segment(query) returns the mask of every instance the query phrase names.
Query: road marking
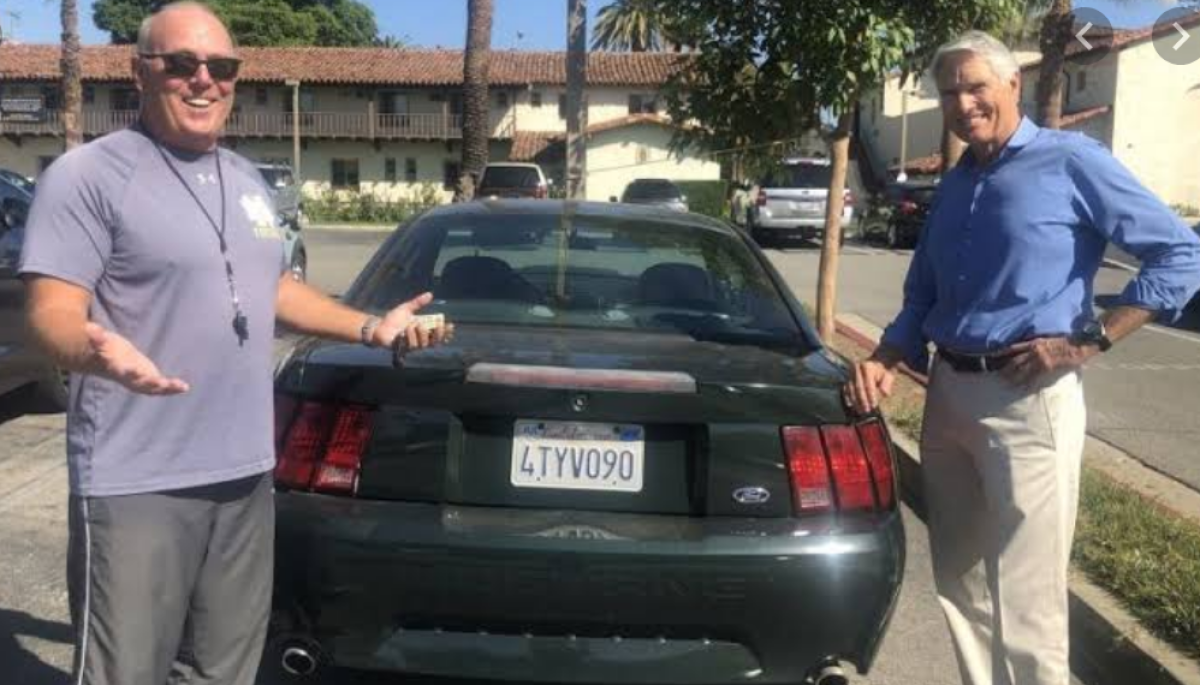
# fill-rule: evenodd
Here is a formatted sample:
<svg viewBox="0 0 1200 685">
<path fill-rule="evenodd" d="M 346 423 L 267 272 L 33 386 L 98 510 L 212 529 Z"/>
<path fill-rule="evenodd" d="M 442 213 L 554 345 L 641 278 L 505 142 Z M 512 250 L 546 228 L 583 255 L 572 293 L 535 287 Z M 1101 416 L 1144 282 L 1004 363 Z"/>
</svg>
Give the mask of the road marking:
<svg viewBox="0 0 1200 685">
<path fill-rule="evenodd" d="M 1165 364 L 1145 363 L 1141 364 L 1135 363 L 1108 364 L 1104 363 L 1090 363 L 1087 367 L 1105 371 L 1152 371 L 1156 372 L 1165 371 L 1177 372 L 1184 371 L 1200 371 L 1200 364 Z"/>
<path fill-rule="evenodd" d="M 1088 22 L 1075 36 L 1085 47 L 1088 51 L 1092 49 L 1092 45 L 1085 40 L 1083 35 L 1094 26 L 1092 22 Z"/>
<path fill-rule="evenodd" d="M 1157 324 L 1148 324 L 1145 328 L 1168 336 L 1200 345 L 1200 338 L 1192 334 L 1182 333 L 1162 326 Z"/>
<path fill-rule="evenodd" d="M 1190 37 L 1190 33 L 1189 35 L 1178 22 L 1172 24 L 1183 36 L 1173 47 L 1174 50 L 1178 50 Z"/>
</svg>

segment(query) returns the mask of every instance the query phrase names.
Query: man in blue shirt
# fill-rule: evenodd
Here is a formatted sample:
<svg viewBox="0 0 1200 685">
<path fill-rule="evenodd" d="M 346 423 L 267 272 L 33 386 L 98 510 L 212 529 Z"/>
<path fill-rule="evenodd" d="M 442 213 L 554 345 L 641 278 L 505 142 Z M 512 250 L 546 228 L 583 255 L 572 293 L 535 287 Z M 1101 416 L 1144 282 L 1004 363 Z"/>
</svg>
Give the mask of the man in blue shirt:
<svg viewBox="0 0 1200 685">
<path fill-rule="evenodd" d="M 925 370 L 927 343 L 937 346 L 927 398 L 921 448 L 935 578 L 965 682 L 975 685 L 1066 685 L 1068 681 L 1067 573 L 1078 499 L 1078 481 L 1086 424 L 1080 369 L 1086 361 L 1156 317 L 1173 320 L 1200 284 L 1200 239 L 1102 147 L 1084 135 L 1042 129 L 1020 115 L 1020 68 L 1005 46 L 984 33 L 971 32 L 939 49 L 931 70 L 939 89 L 944 121 L 969 147 L 959 165 L 944 176 L 906 280 L 903 308 L 870 358 L 858 364 L 845 392 L 848 403 L 868 412 L 890 393 L 899 363 Z M 1093 280 L 1109 240 L 1139 258 L 1144 266 L 1113 307 L 1097 320 L 1092 311 Z"/>
</svg>

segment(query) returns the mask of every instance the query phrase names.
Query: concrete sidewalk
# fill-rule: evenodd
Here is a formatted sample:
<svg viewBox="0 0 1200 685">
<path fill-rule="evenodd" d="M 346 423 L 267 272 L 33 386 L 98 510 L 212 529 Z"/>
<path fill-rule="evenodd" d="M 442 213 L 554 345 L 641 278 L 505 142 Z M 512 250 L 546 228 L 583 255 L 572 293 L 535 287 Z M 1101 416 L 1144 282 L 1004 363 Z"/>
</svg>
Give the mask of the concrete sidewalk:
<svg viewBox="0 0 1200 685">
<path fill-rule="evenodd" d="M 1070 621 L 1073 669 L 1081 666 L 1107 683 L 1126 685 L 1200 685 L 1200 664 L 1151 634 L 1108 593 L 1085 578 L 1081 572 L 1073 570 L 1070 579 Z M 1085 446 L 1084 462 L 1115 480 L 1200 525 L 1200 494 L 1172 479 L 1146 467 L 1134 457 L 1090 436 Z M 915 508 L 923 511 L 920 447 L 896 428 L 890 431 L 897 450 L 901 486 Z M 838 332 L 866 347 L 874 347 L 882 334 L 881 329 L 858 315 L 844 314 L 837 317 Z"/>
</svg>

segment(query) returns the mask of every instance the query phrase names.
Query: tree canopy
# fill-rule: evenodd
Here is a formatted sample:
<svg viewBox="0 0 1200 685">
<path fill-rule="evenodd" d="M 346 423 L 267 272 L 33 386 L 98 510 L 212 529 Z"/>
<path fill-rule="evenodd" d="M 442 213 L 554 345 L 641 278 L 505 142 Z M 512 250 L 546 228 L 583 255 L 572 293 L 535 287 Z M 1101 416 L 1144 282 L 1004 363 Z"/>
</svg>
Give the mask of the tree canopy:
<svg viewBox="0 0 1200 685">
<path fill-rule="evenodd" d="M 280 46 L 303 45 L 326 46 L 365 46 L 396 43 L 396 38 L 380 38 L 373 10 L 357 0 L 208 0 L 208 4 L 228 26 L 238 44 L 246 46 Z M 168 4 L 166 0 L 96 0 L 93 6 L 93 20 L 99 28 L 109 32 L 113 43 L 135 43 L 141 21 L 160 6 Z"/>
</svg>

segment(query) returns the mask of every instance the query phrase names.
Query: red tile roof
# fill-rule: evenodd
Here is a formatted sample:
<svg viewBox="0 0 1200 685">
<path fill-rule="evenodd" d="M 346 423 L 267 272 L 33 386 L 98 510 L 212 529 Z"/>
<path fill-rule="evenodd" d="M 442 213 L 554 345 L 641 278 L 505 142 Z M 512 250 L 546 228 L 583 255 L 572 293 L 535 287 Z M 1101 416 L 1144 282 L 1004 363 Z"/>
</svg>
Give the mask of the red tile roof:
<svg viewBox="0 0 1200 685">
<path fill-rule="evenodd" d="M 242 81 L 281 83 L 289 79 L 299 79 L 306 83 L 369 85 L 451 86 L 462 84 L 463 52 L 447 50 L 401 50 L 385 48 L 248 48 L 238 51 L 245 62 L 242 74 Z M 690 59 L 687 55 L 675 53 L 622 53 L 594 52 L 589 54 L 588 83 L 594 86 L 660 86 Z M 492 86 L 521 86 L 527 84 L 565 85 L 565 52 L 533 52 L 504 50 L 491 52 L 490 81 Z M 53 80 L 59 77 L 60 48 L 56 45 L 7 45 L 0 46 L 0 80 Z M 130 81 L 131 46 L 84 46 L 82 59 L 84 79 L 90 81 Z"/>
<path fill-rule="evenodd" d="M 510 158 L 514 161 L 529 161 L 556 145 L 565 143 L 566 133 L 561 131 L 516 131 L 514 135 Z M 662 115 L 645 113 L 640 113 L 603 121 L 588 126 L 586 133 L 589 135 L 639 124 L 650 124 L 673 127 L 672 119 Z"/>
<path fill-rule="evenodd" d="M 1168 34 L 1179 35 L 1173 25 L 1153 25 L 1136 29 L 1119 29 L 1111 31 L 1112 36 L 1110 49 L 1117 50 L 1122 50 L 1148 39 Z M 1071 40 L 1067 45 L 1066 56 L 1070 58 L 1079 55 L 1085 52 L 1084 46 L 1077 40 Z M 1200 25 L 1200 10 L 1176 22 L 1183 28 Z M 1106 34 L 1098 31 L 1089 32 L 1086 36 L 1093 45 L 1104 45 Z M 1041 58 L 1022 65 L 1022 71 L 1040 68 Z"/>
<path fill-rule="evenodd" d="M 640 124 L 651 124 L 669 127 L 675 126 L 671 119 L 662 115 L 646 113 L 639 113 L 608 120 L 587 126 L 587 134 L 591 135 L 602 132 Z"/>
<path fill-rule="evenodd" d="M 1063 114 L 1060 120 L 1060 128 L 1065 128 L 1079 124 L 1108 113 L 1112 108 L 1107 105 L 1102 105 L 1067 114 Z"/>
</svg>

